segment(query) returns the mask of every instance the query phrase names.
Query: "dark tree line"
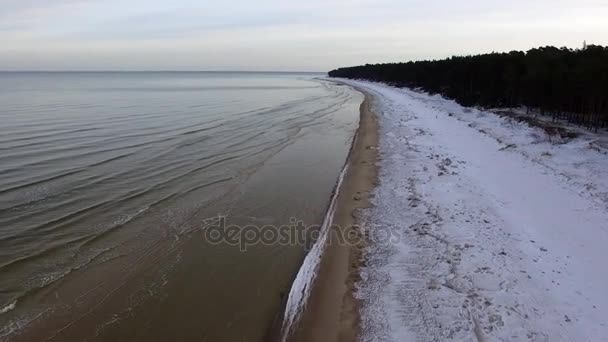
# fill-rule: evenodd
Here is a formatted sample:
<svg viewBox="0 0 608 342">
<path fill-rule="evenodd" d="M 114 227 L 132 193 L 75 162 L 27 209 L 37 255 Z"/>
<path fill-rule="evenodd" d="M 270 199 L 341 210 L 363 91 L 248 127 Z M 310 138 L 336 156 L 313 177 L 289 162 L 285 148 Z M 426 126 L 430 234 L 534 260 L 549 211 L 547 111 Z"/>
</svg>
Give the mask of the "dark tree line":
<svg viewBox="0 0 608 342">
<path fill-rule="evenodd" d="M 524 106 L 528 108 L 552 115 L 554 119 L 563 119 L 595 129 L 608 126 L 608 47 L 589 45 L 581 49 L 558 48 L 549 46 L 533 49 L 526 52 L 514 51 L 507 53 L 494 53 L 471 56 L 456 56 L 442 60 L 367 65 L 336 69 L 329 72 L 329 76 L 385 82 L 400 87 L 419 88 L 433 94 L 439 93 L 466 106 L 478 105 L 484 107 L 495 107 L 508 108 Z"/>
</svg>

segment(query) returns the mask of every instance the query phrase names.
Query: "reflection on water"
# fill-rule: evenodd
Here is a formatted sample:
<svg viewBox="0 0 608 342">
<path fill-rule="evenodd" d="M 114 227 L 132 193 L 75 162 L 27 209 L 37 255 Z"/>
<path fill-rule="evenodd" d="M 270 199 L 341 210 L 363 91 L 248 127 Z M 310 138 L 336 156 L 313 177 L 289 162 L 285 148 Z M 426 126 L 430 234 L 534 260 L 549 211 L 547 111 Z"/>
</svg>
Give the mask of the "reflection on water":
<svg viewBox="0 0 608 342">
<path fill-rule="evenodd" d="M 304 253 L 302 246 L 255 245 L 244 253 L 231 246 L 208 244 L 200 231 L 206 218 L 224 214 L 231 224 L 288 224 L 292 216 L 309 224 L 319 223 L 347 153 L 356 127 L 361 96 L 350 89 L 300 74 L 230 73 L 0 73 L 0 262 L 0 336 L 24 340 L 41 337 L 111 340 L 117 339 L 166 340 L 261 341 L 281 306 L 281 294 L 287 291 Z"/>
</svg>

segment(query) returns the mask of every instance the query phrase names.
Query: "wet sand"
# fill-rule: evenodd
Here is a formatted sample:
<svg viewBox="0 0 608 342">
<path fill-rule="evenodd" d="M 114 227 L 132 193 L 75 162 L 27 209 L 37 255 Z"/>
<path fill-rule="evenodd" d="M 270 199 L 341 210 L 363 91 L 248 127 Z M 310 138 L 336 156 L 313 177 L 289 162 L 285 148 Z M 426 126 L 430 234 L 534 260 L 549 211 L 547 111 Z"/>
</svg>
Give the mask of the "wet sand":
<svg viewBox="0 0 608 342">
<path fill-rule="evenodd" d="M 353 144 L 349 160 L 349 167 L 338 196 L 338 200 L 331 235 L 331 243 L 326 246 L 319 268 L 318 275 L 313 285 L 307 306 L 293 335 L 289 338 L 289 342 L 334 341 L 356 341 L 359 330 L 359 317 L 358 302 L 354 295 L 356 283 L 360 277 L 359 273 L 365 241 L 361 226 L 360 209 L 369 208 L 373 189 L 377 183 L 377 160 L 378 128 L 377 117 L 371 110 L 372 97 L 357 88 L 357 90 L 365 94 L 365 98 L 360 107 L 360 122 L 356 139 Z M 340 241 L 346 235 L 346 244 Z"/>
</svg>

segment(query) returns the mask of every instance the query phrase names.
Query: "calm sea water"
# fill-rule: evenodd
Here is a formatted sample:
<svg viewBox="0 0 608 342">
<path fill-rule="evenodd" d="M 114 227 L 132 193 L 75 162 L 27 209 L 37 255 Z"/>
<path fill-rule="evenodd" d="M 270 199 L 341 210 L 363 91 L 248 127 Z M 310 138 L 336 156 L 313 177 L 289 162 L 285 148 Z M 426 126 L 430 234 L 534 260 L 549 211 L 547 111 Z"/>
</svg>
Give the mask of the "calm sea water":
<svg viewBox="0 0 608 342">
<path fill-rule="evenodd" d="M 236 73 L 107 73 L 0 73 L 0 340 L 154 340 L 263 341 L 279 311 L 306 250 L 302 244 L 258 243 L 242 251 L 236 245 L 210 243 L 205 237 L 206 223 L 222 214 L 229 225 L 282 225 L 301 220 L 306 224 L 319 224 L 357 128 L 361 95 L 308 74 Z"/>
</svg>

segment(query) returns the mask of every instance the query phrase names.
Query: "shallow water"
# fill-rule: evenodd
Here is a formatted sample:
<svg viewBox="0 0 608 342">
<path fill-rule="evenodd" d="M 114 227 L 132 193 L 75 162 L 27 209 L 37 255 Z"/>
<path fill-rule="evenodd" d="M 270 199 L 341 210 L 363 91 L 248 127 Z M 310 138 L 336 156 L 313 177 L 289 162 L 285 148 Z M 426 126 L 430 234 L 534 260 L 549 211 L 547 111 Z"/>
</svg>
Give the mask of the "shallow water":
<svg viewBox="0 0 608 342">
<path fill-rule="evenodd" d="M 320 223 L 358 123 L 358 109 L 363 97 L 348 88 L 317 79 L 311 74 L 257 73 L 164 73 L 0 73 L 0 339 L 23 340 L 51 338 L 57 340 L 171 340 L 262 341 L 268 332 L 302 260 L 305 250 L 302 243 L 286 244 L 272 240 L 247 246 L 247 250 L 225 243 L 210 243 L 207 225 L 221 214 L 229 225 L 280 226 L 302 220 L 307 226 Z"/>
</svg>

